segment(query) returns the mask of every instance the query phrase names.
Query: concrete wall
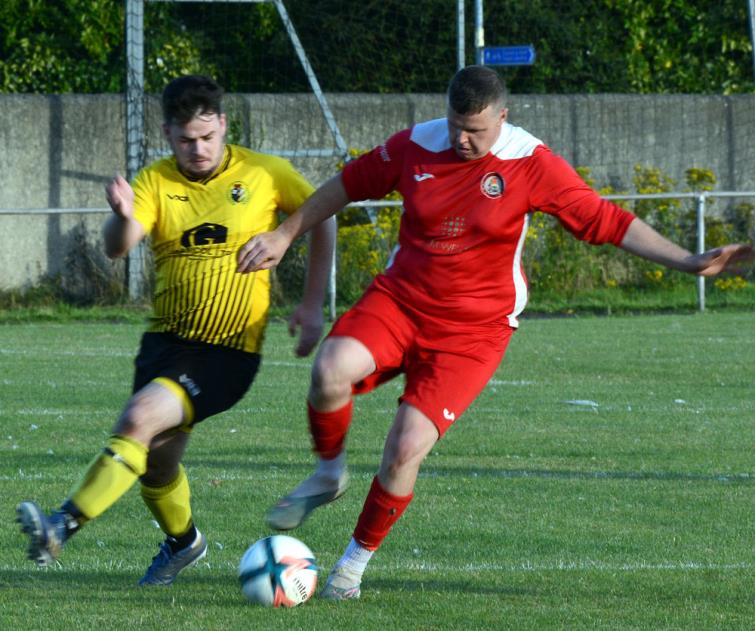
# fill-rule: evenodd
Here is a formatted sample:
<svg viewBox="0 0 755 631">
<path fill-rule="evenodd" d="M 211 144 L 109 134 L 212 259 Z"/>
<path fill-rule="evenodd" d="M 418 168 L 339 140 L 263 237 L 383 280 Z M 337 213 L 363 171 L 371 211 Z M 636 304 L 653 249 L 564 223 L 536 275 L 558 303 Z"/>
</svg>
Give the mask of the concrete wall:
<svg viewBox="0 0 755 631">
<path fill-rule="evenodd" d="M 755 95 L 732 96 L 662 95 L 655 96 L 625 95 L 512 95 L 509 120 L 536 135 L 573 164 L 590 167 L 598 185 L 611 184 L 618 189 L 630 191 L 635 164 L 658 167 L 679 182 L 678 191 L 684 189 L 684 171 L 690 167 L 710 168 L 718 175 L 718 190 L 755 190 Z M 103 187 L 115 171 L 125 173 L 124 104 L 120 95 L 0 95 L 0 209 L 77 208 L 105 208 Z M 82 229 L 97 241 L 104 214 L 38 215 L 0 214 L 0 290 L 33 285 L 42 275 L 65 272 L 71 230 Z M 239 95 L 227 99 L 235 139 L 259 151 L 332 148 L 336 146 L 312 95 Z M 390 95 L 340 94 L 327 97 L 347 146 L 365 150 L 384 140 L 389 134 L 419 121 L 444 115 L 443 95 Z M 337 157 L 310 157 L 291 159 L 316 185 L 336 171 Z M 157 99 L 148 100 L 146 154 L 151 157 L 166 149 L 161 140 Z"/>
</svg>

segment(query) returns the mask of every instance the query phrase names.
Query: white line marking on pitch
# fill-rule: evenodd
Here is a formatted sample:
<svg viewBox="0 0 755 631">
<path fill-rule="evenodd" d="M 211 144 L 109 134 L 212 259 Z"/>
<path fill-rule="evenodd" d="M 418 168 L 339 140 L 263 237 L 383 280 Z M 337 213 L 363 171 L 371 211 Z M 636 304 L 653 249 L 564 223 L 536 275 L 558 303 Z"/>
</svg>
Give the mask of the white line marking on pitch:
<svg viewBox="0 0 755 631">
<path fill-rule="evenodd" d="M 755 565 L 746 562 L 729 564 L 690 562 L 678 562 L 652 563 L 641 561 L 634 563 L 616 564 L 585 560 L 587 561 L 563 561 L 556 563 L 534 563 L 527 561 L 517 564 L 497 564 L 493 563 L 456 565 L 414 562 L 410 563 L 381 564 L 375 563 L 370 566 L 373 572 L 413 571 L 441 573 L 473 573 L 489 571 L 502 572 L 557 572 L 566 571 L 573 572 L 596 571 L 625 572 L 658 571 L 735 571 L 752 569 Z M 143 564 L 120 559 L 104 561 L 84 562 L 77 560 L 67 560 L 53 569 L 70 572 L 93 570 L 121 570 L 127 572 L 143 570 Z M 225 560 L 215 562 L 208 560 L 199 564 L 199 569 L 237 570 L 237 562 Z M 0 571 L 17 570 L 27 564 L 0 564 Z"/>
<path fill-rule="evenodd" d="M 550 571 L 624 571 L 628 572 L 649 570 L 654 571 L 664 570 L 675 571 L 704 570 L 737 570 L 754 568 L 753 564 L 743 562 L 731 564 L 689 562 L 679 562 L 651 563 L 643 561 L 632 563 L 616 564 L 587 560 L 585 561 L 561 561 L 557 563 L 534 563 L 526 560 L 520 564 L 497 564 L 493 563 L 467 564 L 460 566 L 441 564 L 414 562 L 394 564 L 382 566 L 383 570 L 412 570 L 442 572 L 470 572 L 491 571 L 514 572 L 523 571 L 527 572 Z M 376 563 L 373 569 L 381 569 Z"/>
</svg>

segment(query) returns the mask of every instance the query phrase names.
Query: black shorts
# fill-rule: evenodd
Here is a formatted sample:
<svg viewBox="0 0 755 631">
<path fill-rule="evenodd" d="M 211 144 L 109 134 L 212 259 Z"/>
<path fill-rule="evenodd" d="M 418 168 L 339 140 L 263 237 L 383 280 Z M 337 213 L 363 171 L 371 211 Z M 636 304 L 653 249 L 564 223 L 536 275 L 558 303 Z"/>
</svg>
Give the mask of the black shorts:
<svg viewBox="0 0 755 631">
<path fill-rule="evenodd" d="M 157 377 L 164 377 L 180 385 L 186 392 L 194 408 L 193 424 L 230 408 L 242 398 L 251 386 L 260 364 L 260 355 L 211 344 L 186 340 L 172 334 L 155 332 L 142 335 L 140 350 L 135 360 L 133 392 L 137 392 Z"/>
</svg>

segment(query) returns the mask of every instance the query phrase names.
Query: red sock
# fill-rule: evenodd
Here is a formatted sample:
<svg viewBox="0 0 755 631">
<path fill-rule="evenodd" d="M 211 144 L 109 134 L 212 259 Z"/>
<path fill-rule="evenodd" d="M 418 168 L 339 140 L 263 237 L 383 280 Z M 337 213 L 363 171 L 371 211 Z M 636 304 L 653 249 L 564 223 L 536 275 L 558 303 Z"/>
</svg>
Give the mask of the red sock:
<svg viewBox="0 0 755 631">
<path fill-rule="evenodd" d="M 346 405 L 339 409 L 329 412 L 321 412 L 314 409 L 311 404 L 307 402 L 310 431 L 314 444 L 314 450 L 321 458 L 328 459 L 335 458 L 343 449 L 345 438 L 352 419 L 353 403 L 351 399 Z"/>
<path fill-rule="evenodd" d="M 396 496 L 386 491 L 375 475 L 361 513 L 353 536 L 356 541 L 364 547 L 373 551 L 379 547 L 391 528 L 400 517 L 413 498 L 413 493 L 406 496 Z"/>
</svg>

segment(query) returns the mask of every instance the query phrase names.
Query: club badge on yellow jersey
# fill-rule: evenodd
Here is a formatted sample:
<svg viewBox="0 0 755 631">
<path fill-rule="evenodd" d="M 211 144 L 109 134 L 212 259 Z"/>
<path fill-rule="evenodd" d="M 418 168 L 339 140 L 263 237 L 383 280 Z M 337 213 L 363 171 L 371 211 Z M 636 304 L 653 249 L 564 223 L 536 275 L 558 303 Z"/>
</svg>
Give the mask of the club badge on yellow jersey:
<svg viewBox="0 0 755 631">
<path fill-rule="evenodd" d="M 228 196 L 230 201 L 235 204 L 247 204 L 249 201 L 249 194 L 246 187 L 243 182 L 237 181 L 231 185 Z"/>
</svg>

